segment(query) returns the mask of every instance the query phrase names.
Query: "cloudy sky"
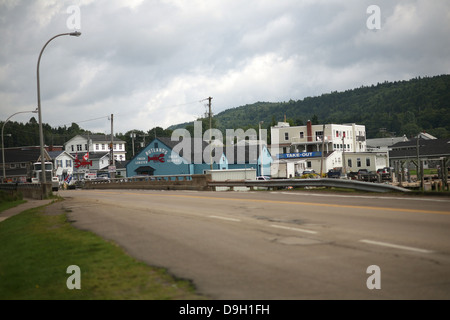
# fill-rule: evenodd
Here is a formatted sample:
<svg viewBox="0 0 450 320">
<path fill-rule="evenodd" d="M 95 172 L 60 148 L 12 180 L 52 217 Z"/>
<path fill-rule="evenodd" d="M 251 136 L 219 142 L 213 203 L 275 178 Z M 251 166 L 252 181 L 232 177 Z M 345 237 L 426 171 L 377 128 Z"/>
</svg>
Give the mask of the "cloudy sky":
<svg viewBox="0 0 450 320">
<path fill-rule="evenodd" d="M 206 98 L 211 97 L 213 113 L 259 101 L 280 101 L 297 100 L 333 91 L 341 91 L 385 81 L 407 80 L 419 76 L 431 76 L 450 73 L 450 0 L 246 0 L 37 0 L 0 0 L 0 119 L 4 120 L 15 112 L 33 110 L 37 107 L 36 69 L 39 53 L 46 42 L 55 35 L 79 30 L 81 37 L 62 36 L 51 41 L 44 51 L 40 65 L 41 98 L 43 122 L 55 127 L 77 123 L 83 128 L 97 132 L 110 133 L 109 115 L 114 113 L 114 131 L 124 133 L 132 129 L 148 130 L 156 126 L 167 127 L 174 124 L 194 120 L 205 113 Z M 10 120 L 27 122 L 33 114 L 19 114 Z M 379 11 L 372 9 L 375 4 Z"/>
</svg>

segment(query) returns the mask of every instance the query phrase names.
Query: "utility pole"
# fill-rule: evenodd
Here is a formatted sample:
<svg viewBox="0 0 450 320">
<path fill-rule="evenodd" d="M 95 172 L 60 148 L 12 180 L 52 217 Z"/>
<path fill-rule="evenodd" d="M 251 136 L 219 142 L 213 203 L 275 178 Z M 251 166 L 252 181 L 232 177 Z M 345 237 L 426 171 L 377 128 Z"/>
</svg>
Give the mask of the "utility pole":
<svg viewBox="0 0 450 320">
<path fill-rule="evenodd" d="M 343 144 L 342 156 L 343 166 L 342 164 L 343 171 L 344 176 L 346 174 L 346 170 L 345 155 L 345 147 L 344 140 L 345 136 L 343 134 L 342 139 L 342 146 Z"/>
<path fill-rule="evenodd" d="M 259 147 L 259 151 L 261 159 L 261 162 L 260 175 L 264 177 L 263 170 L 264 166 L 263 161 L 263 149 L 261 133 L 261 126 L 264 122 L 265 121 L 260 121 L 259 124 L 259 142 L 258 140 Z"/>
<path fill-rule="evenodd" d="M 114 136 L 113 125 L 113 114 L 111 114 L 111 135 L 110 152 L 110 165 L 113 167 L 115 167 L 114 151 L 113 150 L 114 146 L 113 141 Z M 110 174 L 111 178 L 115 178 L 115 172 L 110 172 Z M 114 171 L 114 168 L 113 169 Z"/>
<path fill-rule="evenodd" d="M 212 97 L 208 97 L 209 105 L 209 118 L 210 136 L 210 146 L 209 144 L 210 150 L 210 166 L 211 170 L 213 169 L 212 152 L 212 145 L 211 147 L 212 139 L 212 118 L 211 103 Z"/>
<path fill-rule="evenodd" d="M 322 138 L 322 148 L 321 159 L 321 163 L 320 178 L 322 178 L 323 170 L 324 153 L 325 134 L 325 124 L 323 124 L 323 129 L 322 133 L 323 131 Z"/>
<path fill-rule="evenodd" d="M 145 147 L 145 138 L 149 136 L 149 135 L 144 133 L 143 135 L 140 135 L 140 137 L 143 137 L 143 147 Z"/>
<path fill-rule="evenodd" d="M 420 190 L 424 191 L 423 190 L 423 179 L 421 169 L 420 153 L 419 151 L 420 143 L 419 145 L 420 132 L 417 136 L 416 147 L 417 166 L 417 174 L 416 172 L 417 177 L 417 181 L 419 181 L 420 185 Z"/>
<path fill-rule="evenodd" d="M 135 136 L 136 136 L 134 132 L 134 129 L 131 134 L 132 142 L 132 153 L 134 158 L 135 154 L 135 149 L 134 144 Z"/>
</svg>

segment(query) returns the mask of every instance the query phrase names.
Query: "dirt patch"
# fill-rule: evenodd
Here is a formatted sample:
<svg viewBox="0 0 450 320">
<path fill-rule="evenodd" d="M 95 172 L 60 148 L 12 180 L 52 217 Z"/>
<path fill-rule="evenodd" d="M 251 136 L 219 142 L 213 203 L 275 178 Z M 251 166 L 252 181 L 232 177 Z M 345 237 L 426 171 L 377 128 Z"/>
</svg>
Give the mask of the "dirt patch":
<svg viewBox="0 0 450 320">
<path fill-rule="evenodd" d="M 53 215 L 59 215 L 65 213 L 66 211 L 63 206 L 63 201 L 58 201 L 45 207 L 44 214 L 52 216 Z"/>
</svg>

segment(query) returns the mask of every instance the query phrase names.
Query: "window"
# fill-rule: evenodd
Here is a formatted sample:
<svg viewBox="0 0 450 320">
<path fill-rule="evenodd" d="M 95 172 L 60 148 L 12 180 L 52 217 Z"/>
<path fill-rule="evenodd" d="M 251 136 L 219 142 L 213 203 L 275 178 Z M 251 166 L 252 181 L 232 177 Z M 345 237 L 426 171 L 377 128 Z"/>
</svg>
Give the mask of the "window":
<svg viewBox="0 0 450 320">
<path fill-rule="evenodd" d="M 88 144 L 85 144 L 85 150 L 88 150 Z"/>
<path fill-rule="evenodd" d="M 105 144 L 102 144 L 102 150 L 105 150 Z"/>
<path fill-rule="evenodd" d="M 71 151 L 74 152 L 74 145 L 71 145 Z"/>
<path fill-rule="evenodd" d="M 66 167 L 72 167 L 72 162 L 69 158 L 67 161 L 66 159 Z"/>
<path fill-rule="evenodd" d="M 300 132 L 300 138 L 303 139 L 304 137 L 304 132 Z"/>
<path fill-rule="evenodd" d="M 157 148 L 159 148 L 158 142 L 155 142 L 154 145 L 155 150 Z"/>
<path fill-rule="evenodd" d="M 317 131 L 315 132 L 316 140 L 317 141 L 321 141 L 323 136 L 323 131 Z"/>
<path fill-rule="evenodd" d="M 370 167 L 370 158 L 366 158 L 366 166 L 369 167 Z"/>
<path fill-rule="evenodd" d="M 56 160 L 56 166 L 57 168 L 62 167 L 63 167 L 63 161 L 61 160 Z"/>
<path fill-rule="evenodd" d="M 359 158 L 357 158 L 357 167 L 361 167 L 361 159 Z"/>
<path fill-rule="evenodd" d="M 289 140 L 289 133 L 287 132 L 285 132 L 285 140 Z"/>
<path fill-rule="evenodd" d="M 78 145 L 77 146 L 77 151 L 82 151 L 82 145 L 80 144 Z"/>
<path fill-rule="evenodd" d="M 96 144 L 96 150 L 99 150 L 99 144 Z"/>
<path fill-rule="evenodd" d="M 307 168 L 311 168 L 312 166 L 312 165 L 311 161 L 307 161 Z"/>
<path fill-rule="evenodd" d="M 348 159 L 348 167 L 352 167 L 352 159 Z"/>
</svg>

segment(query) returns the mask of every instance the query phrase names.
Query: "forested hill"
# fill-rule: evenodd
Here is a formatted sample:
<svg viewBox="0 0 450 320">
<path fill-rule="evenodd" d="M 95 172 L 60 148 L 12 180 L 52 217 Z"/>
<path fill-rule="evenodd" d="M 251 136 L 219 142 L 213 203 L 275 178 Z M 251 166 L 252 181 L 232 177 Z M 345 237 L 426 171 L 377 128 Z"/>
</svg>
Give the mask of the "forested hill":
<svg viewBox="0 0 450 320">
<path fill-rule="evenodd" d="M 284 121 L 284 116 L 293 125 L 304 125 L 308 119 L 324 123 L 355 123 L 365 125 L 368 138 L 383 137 L 391 134 L 398 136 L 405 134 L 409 137 L 414 135 L 421 131 L 425 131 L 439 138 L 445 138 L 450 137 L 450 74 L 431 77 L 420 77 L 405 81 L 385 82 L 370 86 L 366 86 L 341 92 L 333 92 L 314 97 L 308 97 L 301 100 L 275 103 L 271 102 L 259 102 L 249 105 L 228 109 L 215 116 L 216 127 L 224 132 L 224 129 L 258 127 L 259 121 L 264 121 L 263 127 L 267 128 L 279 121 Z"/>
</svg>

